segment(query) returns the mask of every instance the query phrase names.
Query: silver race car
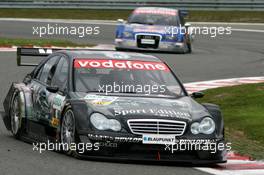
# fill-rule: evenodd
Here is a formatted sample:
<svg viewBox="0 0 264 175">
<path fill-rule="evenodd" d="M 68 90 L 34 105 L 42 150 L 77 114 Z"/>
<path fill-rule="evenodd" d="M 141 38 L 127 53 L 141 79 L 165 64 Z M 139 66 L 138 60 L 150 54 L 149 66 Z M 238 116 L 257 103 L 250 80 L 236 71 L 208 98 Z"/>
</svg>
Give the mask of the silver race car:
<svg viewBox="0 0 264 175">
<path fill-rule="evenodd" d="M 116 32 L 115 45 L 117 50 L 139 50 L 158 51 L 162 51 L 184 53 L 189 53 L 192 51 L 191 42 L 192 37 L 188 29 L 191 25 L 189 23 L 185 23 L 184 17 L 188 13 L 185 11 L 167 8 L 149 7 L 141 7 L 136 9 L 135 9 L 129 17 L 127 22 L 119 18 L 119 23 L 117 26 Z"/>
</svg>

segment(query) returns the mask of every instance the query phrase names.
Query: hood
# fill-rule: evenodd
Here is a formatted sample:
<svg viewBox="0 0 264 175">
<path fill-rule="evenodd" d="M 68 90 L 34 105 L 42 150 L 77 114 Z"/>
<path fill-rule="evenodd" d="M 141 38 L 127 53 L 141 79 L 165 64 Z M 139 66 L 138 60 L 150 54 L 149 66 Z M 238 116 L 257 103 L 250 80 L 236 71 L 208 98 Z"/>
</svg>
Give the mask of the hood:
<svg viewBox="0 0 264 175">
<path fill-rule="evenodd" d="M 187 96 L 182 97 L 175 99 L 162 98 L 158 97 L 156 98 L 150 97 L 128 96 L 109 96 L 94 94 L 78 94 L 79 98 L 87 102 L 88 107 L 92 109 L 92 111 L 101 113 L 111 118 L 134 119 L 172 119 L 186 121 L 190 121 L 198 119 L 207 115 L 208 116 L 209 114 L 206 109 L 191 98 Z"/>
<path fill-rule="evenodd" d="M 124 31 L 135 33 L 158 33 L 163 35 L 167 33 L 168 33 L 168 29 L 172 26 L 158 26 L 152 25 L 136 24 L 126 24 L 125 27 Z"/>
</svg>

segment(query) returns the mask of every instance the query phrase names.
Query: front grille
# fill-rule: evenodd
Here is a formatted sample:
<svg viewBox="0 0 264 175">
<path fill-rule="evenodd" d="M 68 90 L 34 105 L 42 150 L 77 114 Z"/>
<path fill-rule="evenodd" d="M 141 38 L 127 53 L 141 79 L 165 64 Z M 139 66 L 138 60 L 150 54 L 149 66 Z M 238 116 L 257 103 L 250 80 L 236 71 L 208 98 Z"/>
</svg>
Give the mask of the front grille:
<svg viewBox="0 0 264 175">
<path fill-rule="evenodd" d="M 160 40 L 160 36 L 154 35 L 137 35 L 136 40 L 137 38 L 137 46 L 140 48 L 150 48 L 157 49 L 159 45 Z M 146 44 L 141 42 L 145 39 L 152 40 L 154 40 L 154 43 L 152 44 Z"/>
<path fill-rule="evenodd" d="M 184 132 L 186 127 L 186 122 L 180 121 L 169 120 L 155 119 L 130 119 L 132 120 L 128 120 L 127 123 L 132 133 L 140 135 L 145 134 L 169 134 L 177 136 L 179 136 L 183 135 Z"/>
</svg>

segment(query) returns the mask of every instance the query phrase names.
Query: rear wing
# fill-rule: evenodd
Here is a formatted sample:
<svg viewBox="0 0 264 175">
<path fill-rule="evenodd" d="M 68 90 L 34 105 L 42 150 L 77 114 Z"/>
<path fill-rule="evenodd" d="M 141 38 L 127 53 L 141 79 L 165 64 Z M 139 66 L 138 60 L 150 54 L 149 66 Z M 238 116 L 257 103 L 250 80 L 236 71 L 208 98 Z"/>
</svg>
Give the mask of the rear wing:
<svg viewBox="0 0 264 175">
<path fill-rule="evenodd" d="M 45 57 L 53 53 L 54 52 L 61 50 L 63 49 L 44 48 L 17 48 L 17 66 L 35 66 L 39 65 L 37 64 L 22 62 L 22 57 L 26 56 L 39 57 Z"/>
<path fill-rule="evenodd" d="M 38 64 L 29 63 L 25 62 L 22 61 L 22 57 L 30 56 L 35 57 L 46 57 L 51 54 L 57 51 L 61 50 L 76 51 L 76 50 L 83 51 L 112 51 L 114 50 L 109 50 L 105 49 L 101 50 L 97 49 L 83 48 L 28 48 L 18 47 L 17 50 L 17 66 L 37 66 Z"/>
</svg>

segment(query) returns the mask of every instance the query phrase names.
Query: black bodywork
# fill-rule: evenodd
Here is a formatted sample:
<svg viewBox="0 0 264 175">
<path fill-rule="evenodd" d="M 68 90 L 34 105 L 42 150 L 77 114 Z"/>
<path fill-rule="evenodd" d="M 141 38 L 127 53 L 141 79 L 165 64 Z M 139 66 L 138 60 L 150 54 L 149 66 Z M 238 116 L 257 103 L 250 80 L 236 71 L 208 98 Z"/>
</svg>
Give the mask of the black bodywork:
<svg viewBox="0 0 264 175">
<path fill-rule="evenodd" d="M 3 120 L 7 129 L 10 130 L 10 111 L 12 99 L 15 93 L 18 93 L 21 99 L 21 107 L 24 111 L 21 116 L 22 120 L 20 128 L 21 132 L 21 139 L 32 142 L 48 141 L 59 142 L 60 138 L 60 129 L 61 119 L 66 108 L 71 107 L 74 113 L 76 120 L 76 131 L 79 138 L 79 142 L 88 143 L 93 143 L 98 142 L 100 145 L 100 151 L 93 151 L 78 155 L 81 157 L 93 157 L 107 159 L 139 160 L 162 161 L 174 161 L 196 163 L 222 163 L 226 161 L 225 151 L 218 151 L 213 154 L 208 151 L 179 151 L 172 153 L 165 149 L 165 145 L 142 144 L 142 135 L 133 133 L 127 122 L 132 119 L 143 119 L 147 120 L 152 119 L 158 120 L 181 121 L 186 123 L 186 127 L 182 135 L 176 137 L 176 139 L 190 139 L 197 140 L 201 139 L 214 140 L 217 142 L 224 142 L 224 128 L 223 119 L 218 106 L 211 104 L 199 104 L 191 97 L 186 92 L 182 84 L 181 85 L 184 91 L 184 96 L 177 98 L 158 98 L 137 96 L 128 94 L 108 95 L 116 99 L 110 104 L 104 105 L 94 103 L 84 98 L 87 94 L 79 92 L 74 92 L 73 82 L 73 62 L 74 58 L 98 58 L 107 59 L 103 51 L 58 51 L 51 54 L 48 50 L 30 49 L 18 48 L 18 65 L 30 65 L 32 64 L 21 63 L 21 56 L 46 56 L 36 67 L 31 73 L 27 75 L 21 83 L 13 83 L 4 101 L 4 109 Z M 67 80 L 61 87 L 48 85 L 40 81 L 38 75 L 44 65 L 53 57 L 59 57 L 57 65 L 62 57 L 68 63 Z M 99 131 L 90 123 L 89 116 L 95 112 L 103 114 L 109 119 L 113 118 L 118 120 L 121 124 L 122 128 L 120 132 L 109 131 Z M 204 116 L 212 117 L 216 125 L 216 129 L 211 135 L 199 134 L 195 135 L 190 132 L 190 124 L 196 121 L 201 121 Z M 179 112 L 178 116 L 165 115 L 157 112 L 153 113 L 150 109 L 160 109 Z M 142 61 L 147 60 L 161 62 L 158 58 L 150 56 L 138 57 L 131 55 L 130 60 L 138 59 Z M 121 110 L 128 111 L 137 111 L 136 113 L 130 112 L 122 113 Z M 101 95 L 94 93 L 88 93 L 92 95 Z M 118 107 L 119 112 L 114 111 Z"/>
</svg>

